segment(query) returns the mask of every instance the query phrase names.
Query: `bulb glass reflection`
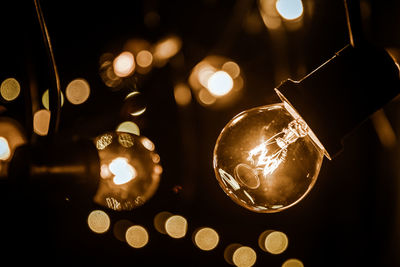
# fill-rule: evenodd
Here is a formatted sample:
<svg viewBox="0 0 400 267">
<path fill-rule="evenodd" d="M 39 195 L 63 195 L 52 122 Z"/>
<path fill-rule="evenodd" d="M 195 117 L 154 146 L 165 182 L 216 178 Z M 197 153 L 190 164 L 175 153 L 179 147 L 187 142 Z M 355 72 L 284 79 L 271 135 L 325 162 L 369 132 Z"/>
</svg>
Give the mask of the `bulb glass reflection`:
<svg viewBox="0 0 400 267">
<path fill-rule="evenodd" d="M 95 144 L 98 150 L 100 162 L 100 175 L 101 177 L 99 187 L 94 199 L 96 203 L 114 210 L 130 210 L 144 204 L 155 192 L 158 186 L 162 168 L 159 165 L 159 161 L 155 161 L 154 158 L 159 155 L 154 152 L 154 144 L 147 138 L 124 132 L 111 132 L 101 135 L 95 139 Z M 149 143 L 153 144 L 151 151 L 145 144 Z"/>
<path fill-rule="evenodd" d="M 281 211 L 297 203 L 309 192 L 316 180 L 323 160 L 324 150 L 306 123 L 288 104 L 281 103 L 251 109 L 243 112 L 234 117 L 225 127 L 218 138 L 214 151 L 214 167 L 217 179 L 220 185 L 227 195 L 240 205 L 252 211 L 265 213 Z"/>
</svg>

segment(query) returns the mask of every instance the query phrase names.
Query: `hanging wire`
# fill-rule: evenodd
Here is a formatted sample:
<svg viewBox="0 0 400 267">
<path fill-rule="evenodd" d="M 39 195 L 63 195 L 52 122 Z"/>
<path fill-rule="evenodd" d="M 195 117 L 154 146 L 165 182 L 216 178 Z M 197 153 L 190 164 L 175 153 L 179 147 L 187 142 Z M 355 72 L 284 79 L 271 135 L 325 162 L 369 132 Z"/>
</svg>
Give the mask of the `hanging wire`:
<svg viewBox="0 0 400 267">
<path fill-rule="evenodd" d="M 60 118 L 61 100 L 61 96 L 60 81 L 55 60 L 50 38 L 41 7 L 39 0 L 34 0 L 35 7 L 37 14 L 38 19 L 41 29 L 42 35 L 46 48 L 47 53 L 49 57 L 51 73 L 53 77 L 53 86 L 49 90 L 49 109 L 51 114 L 50 119 L 49 129 L 48 136 L 54 135 L 58 130 Z"/>
<path fill-rule="evenodd" d="M 348 31 L 349 33 L 350 43 L 352 47 L 357 47 L 365 43 L 362 25 L 362 21 L 360 7 L 360 1 L 358 0 L 344 0 L 345 9 Z"/>
</svg>

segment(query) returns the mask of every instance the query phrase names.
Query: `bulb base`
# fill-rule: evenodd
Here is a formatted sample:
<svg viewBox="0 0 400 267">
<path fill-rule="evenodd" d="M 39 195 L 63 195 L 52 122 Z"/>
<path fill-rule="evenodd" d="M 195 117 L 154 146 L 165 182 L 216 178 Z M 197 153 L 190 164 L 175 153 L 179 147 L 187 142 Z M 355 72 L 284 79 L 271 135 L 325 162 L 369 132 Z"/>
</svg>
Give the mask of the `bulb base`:
<svg viewBox="0 0 400 267">
<path fill-rule="evenodd" d="M 347 46 L 318 68 L 300 81 L 286 80 L 278 86 L 276 90 L 281 99 L 293 106 L 316 135 L 328 154 L 332 158 L 338 155 L 343 149 L 343 139 L 371 115 L 390 101 L 400 93 L 399 70 L 391 57 L 385 50 L 370 46 L 355 47 Z"/>
</svg>

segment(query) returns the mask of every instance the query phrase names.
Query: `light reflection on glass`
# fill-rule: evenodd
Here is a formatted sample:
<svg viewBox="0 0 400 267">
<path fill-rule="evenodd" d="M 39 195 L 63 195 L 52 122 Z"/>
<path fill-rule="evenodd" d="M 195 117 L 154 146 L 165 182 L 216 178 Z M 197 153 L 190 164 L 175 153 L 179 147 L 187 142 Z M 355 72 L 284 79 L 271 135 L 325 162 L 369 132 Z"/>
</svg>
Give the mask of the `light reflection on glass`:
<svg viewBox="0 0 400 267">
<path fill-rule="evenodd" d="M 110 219 L 108 215 L 108 214 L 101 210 L 93 210 L 89 215 L 87 221 L 89 228 L 95 233 L 101 234 L 107 232 L 110 226 Z"/>
<path fill-rule="evenodd" d="M 20 85 L 18 81 L 14 78 L 7 78 L 1 83 L 0 88 L 0 94 L 4 100 L 8 101 L 12 101 L 16 99 L 19 96 L 20 92 Z"/>
<path fill-rule="evenodd" d="M 128 114 L 131 116 L 136 117 L 142 115 L 146 110 L 146 102 L 144 97 L 141 93 L 137 91 L 134 91 L 130 93 L 125 97 L 123 107 L 122 106 L 123 113 Z"/>
<path fill-rule="evenodd" d="M 36 111 L 34 114 L 33 120 L 33 124 L 34 132 L 39 135 L 44 136 L 48 134 L 50 119 L 50 111 L 45 109 L 43 109 Z"/>
<path fill-rule="evenodd" d="M 90 92 L 90 88 L 89 84 L 85 79 L 79 78 L 80 79 L 75 79 L 68 84 L 66 90 L 66 97 L 71 104 L 78 105 L 83 103 L 89 98 Z"/>
<path fill-rule="evenodd" d="M 114 59 L 113 64 L 114 71 L 117 76 L 122 77 L 126 77 L 132 74 L 135 68 L 135 62 L 134 57 L 132 53 L 127 51 L 124 51 Z"/>
</svg>

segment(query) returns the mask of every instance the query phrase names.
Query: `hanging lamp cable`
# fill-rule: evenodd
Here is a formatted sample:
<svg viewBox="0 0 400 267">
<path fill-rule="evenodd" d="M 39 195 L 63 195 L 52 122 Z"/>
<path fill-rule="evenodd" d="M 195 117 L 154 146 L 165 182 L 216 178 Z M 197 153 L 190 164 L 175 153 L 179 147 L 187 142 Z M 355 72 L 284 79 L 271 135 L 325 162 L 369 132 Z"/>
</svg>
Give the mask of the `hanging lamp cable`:
<svg viewBox="0 0 400 267">
<path fill-rule="evenodd" d="M 49 109 L 51 114 L 50 119 L 48 136 L 54 135 L 58 130 L 60 118 L 61 104 L 61 96 L 60 81 L 57 68 L 49 34 L 40 4 L 39 0 L 34 0 L 35 7 L 37 14 L 38 19 L 41 29 L 42 35 L 46 49 L 49 59 L 50 67 L 53 78 L 53 84 L 49 90 Z"/>
</svg>

